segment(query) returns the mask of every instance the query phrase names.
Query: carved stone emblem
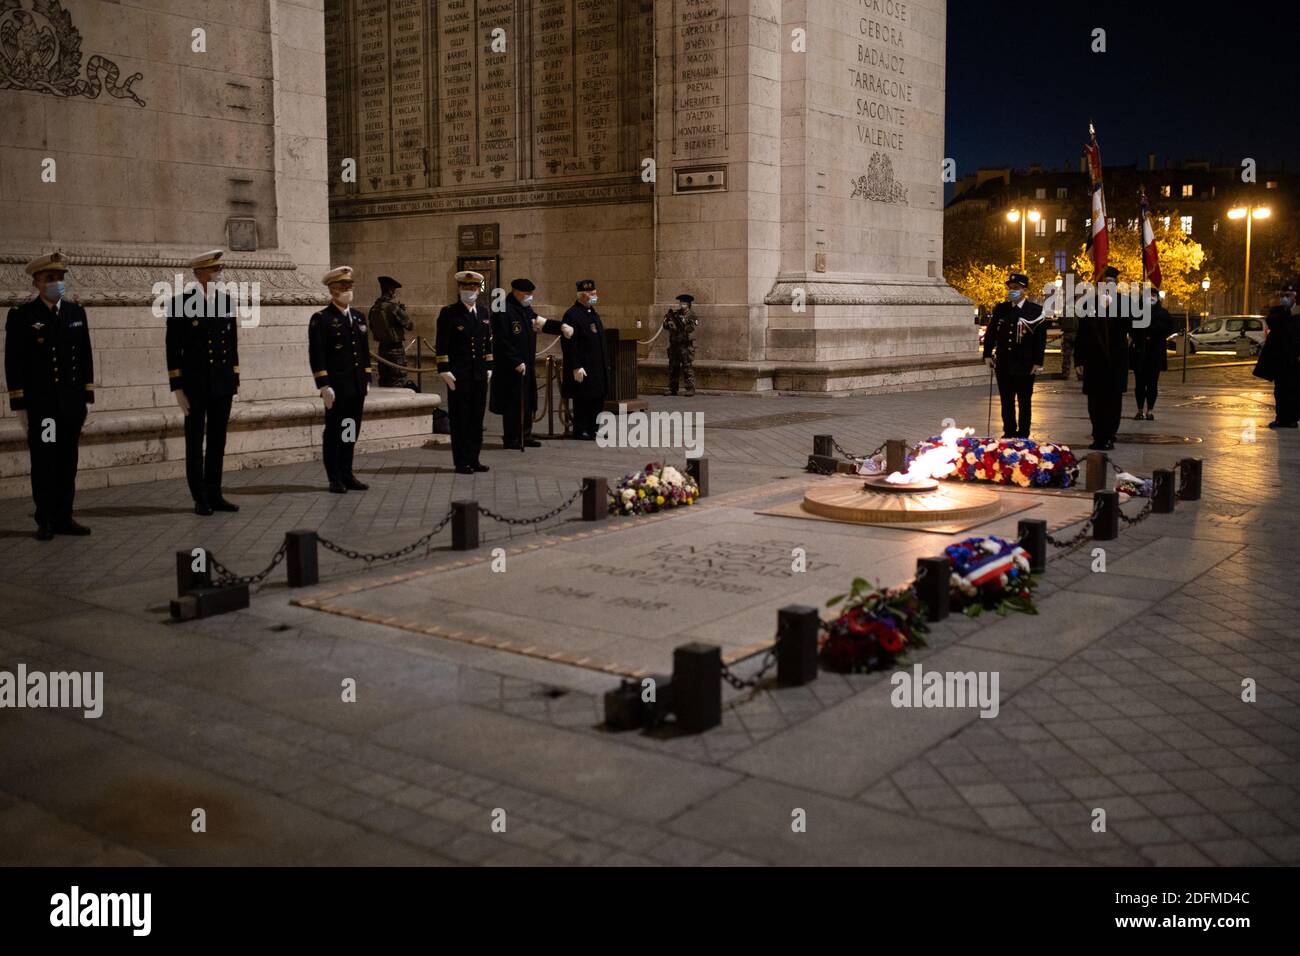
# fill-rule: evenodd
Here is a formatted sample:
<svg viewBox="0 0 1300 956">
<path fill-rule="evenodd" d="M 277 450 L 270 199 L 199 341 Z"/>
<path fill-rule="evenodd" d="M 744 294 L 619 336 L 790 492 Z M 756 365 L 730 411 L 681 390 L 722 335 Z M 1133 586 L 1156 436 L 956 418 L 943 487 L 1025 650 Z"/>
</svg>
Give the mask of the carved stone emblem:
<svg viewBox="0 0 1300 956">
<path fill-rule="evenodd" d="M 91 56 L 86 66 L 85 77 L 81 75 L 82 56 L 80 35 L 58 0 L 29 0 L 29 7 L 22 0 L 0 0 L 0 88 L 35 91 L 64 97 L 83 96 L 94 100 L 105 90 L 115 98 L 131 100 L 143 108 L 147 104 L 131 88 L 143 76 L 137 72 L 120 83 L 120 70 L 116 63 L 98 54 Z"/>
<path fill-rule="evenodd" d="M 892 162 L 888 156 L 876 151 L 870 160 L 867 174 L 852 180 L 853 190 L 850 198 L 881 202 L 907 204 L 907 187 L 895 180 Z"/>
</svg>

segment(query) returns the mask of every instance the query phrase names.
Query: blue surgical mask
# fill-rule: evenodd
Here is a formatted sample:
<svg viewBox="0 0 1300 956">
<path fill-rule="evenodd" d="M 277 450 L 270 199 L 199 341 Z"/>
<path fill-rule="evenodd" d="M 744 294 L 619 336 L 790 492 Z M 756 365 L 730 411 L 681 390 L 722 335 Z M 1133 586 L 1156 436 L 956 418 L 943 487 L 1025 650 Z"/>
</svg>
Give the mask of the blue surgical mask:
<svg viewBox="0 0 1300 956">
<path fill-rule="evenodd" d="M 463 304 L 468 307 L 473 307 L 476 303 L 478 296 L 478 292 L 474 291 L 462 291 L 460 294 L 460 299 Z"/>
<path fill-rule="evenodd" d="M 598 301 L 598 296 L 593 294 L 594 295 L 590 295 L 587 304 L 589 306 L 595 306 Z"/>
<path fill-rule="evenodd" d="M 522 300 L 522 305 L 526 307 L 530 307 L 532 305 L 534 297 L 531 295 L 526 295 Z"/>
<path fill-rule="evenodd" d="M 65 290 L 65 283 L 61 280 L 46 283 L 44 287 L 44 294 L 46 299 L 52 301 L 58 301 L 63 297 Z"/>
<path fill-rule="evenodd" d="M 1294 297 L 1290 296 L 1282 296 L 1281 299 L 1281 303 L 1283 307 L 1290 308 L 1294 303 Z"/>
<path fill-rule="evenodd" d="M 1012 302 L 1017 301 L 1023 296 L 1023 291 L 1018 289 L 1014 289 L 1009 291 L 1009 297 Z"/>
</svg>

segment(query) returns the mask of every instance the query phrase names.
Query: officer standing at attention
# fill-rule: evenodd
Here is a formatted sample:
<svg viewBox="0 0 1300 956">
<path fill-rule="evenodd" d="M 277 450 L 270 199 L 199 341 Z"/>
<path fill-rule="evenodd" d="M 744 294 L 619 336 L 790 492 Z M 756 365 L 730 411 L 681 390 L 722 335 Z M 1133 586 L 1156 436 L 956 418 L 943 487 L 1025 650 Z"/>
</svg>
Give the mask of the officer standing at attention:
<svg viewBox="0 0 1300 956">
<path fill-rule="evenodd" d="M 240 508 L 224 499 L 221 488 L 226 437 L 233 400 L 239 388 L 239 365 L 236 322 L 232 302 L 212 284 L 222 273 L 222 250 L 213 250 L 189 261 L 197 282 L 172 299 L 165 335 L 169 383 L 173 394 L 185 417 L 186 476 L 196 515 L 209 516 L 216 511 L 237 512 Z"/>
<path fill-rule="evenodd" d="M 588 279 L 577 282 L 578 300 L 566 312 L 561 323 L 548 319 L 543 326 L 543 331 L 564 336 L 561 346 L 564 364 L 561 393 L 572 402 L 573 437 L 578 440 L 596 440 L 597 417 L 603 408 L 606 391 L 605 327 L 594 307 L 598 300 L 595 280 Z"/>
<path fill-rule="evenodd" d="M 1032 422 L 1032 397 L 1036 375 L 1042 371 L 1046 344 L 1046 326 L 1042 307 L 1026 298 L 1029 281 L 1027 275 L 1012 272 L 1006 283 L 1008 299 L 995 307 L 985 336 L 983 353 L 986 364 L 995 372 L 1000 397 L 1003 426 L 1002 438 L 1029 438 Z M 1020 418 L 1017 422 L 1017 404 Z"/>
<path fill-rule="evenodd" d="M 1168 369 L 1166 342 L 1175 329 L 1172 317 L 1162 304 L 1159 290 L 1153 285 L 1146 284 L 1140 293 L 1148 298 L 1149 322 L 1144 328 L 1134 327 L 1131 336 L 1131 364 L 1134 375 L 1134 385 L 1137 404 L 1135 420 L 1155 420 L 1153 411 L 1158 395 L 1159 375 Z"/>
<path fill-rule="evenodd" d="M 1120 315 L 1116 287 L 1119 271 L 1111 266 L 1105 272 L 1095 291 L 1095 304 L 1080 318 L 1073 359 L 1077 377 L 1082 380 L 1092 426 L 1093 442 L 1089 447 L 1093 450 L 1113 450 L 1122 414 L 1123 395 L 1127 390 L 1130 361 L 1129 346 L 1132 319 Z"/>
<path fill-rule="evenodd" d="M 471 474 L 490 470 L 479 461 L 482 444 L 484 417 L 492 374 L 493 346 L 491 315 L 487 306 L 479 301 L 484 279 L 480 273 L 462 270 L 454 275 L 459 291 L 458 301 L 443 307 L 437 319 L 436 334 L 437 369 L 447 388 L 453 462 L 457 473 Z"/>
<path fill-rule="evenodd" d="M 537 393 L 535 369 L 537 315 L 532 308 L 535 286 L 528 278 L 518 278 L 511 282 L 511 294 L 507 297 L 504 311 L 493 313 L 493 347 L 495 358 L 495 374 L 491 384 L 490 411 L 503 418 L 503 447 L 520 451 L 524 447 L 540 447 L 541 443 L 532 437 L 532 424 L 537 405 Z"/>
<path fill-rule="evenodd" d="M 1279 304 L 1271 308 L 1266 318 L 1268 332 L 1253 374 L 1274 384 L 1275 418 L 1268 425 L 1269 429 L 1296 428 L 1300 419 L 1300 308 L 1297 304 L 1297 281 L 1284 281 L 1279 288 Z"/>
<path fill-rule="evenodd" d="M 6 322 L 5 367 L 10 403 L 27 435 L 38 541 L 49 541 L 55 534 L 88 535 L 90 530 L 72 519 L 80 433 L 87 415 L 87 405 L 94 402 L 93 359 L 86 314 L 80 305 L 64 298 L 67 259 L 58 251 L 30 262 L 26 267 L 38 294 L 30 302 L 9 311 Z"/>
<path fill-rule="evenodd" d="M 325 406 L 325 424 L 322 442 L 322 456 L 331 492 L 340 494 L 352 490 L 364 491 L 369 487 L 353 475 L 354 446 L 359 439 L 365 400 L 372 374 L 365 316 L 351 307 L 354 281 L 352 267 L 342 266 L 327 272 L 321 281 L 329 290 L 331 304 L 313 315 L 308 325 L 309 357 L 314 379 Z"/>
<path fill-rule="evenodd" d="M 695 351 L 692 337 L 698 328 L 699 320 L 692 308 L 694 297 L 688 294 L 677 296 L 678 306 L 666 314 L 663 324 L 669 335 L 668 359 L 669 363 L 669 392 L 674 396 L 678 394 L 679 377 L 685 387 L 685 397 L 694 397 L 695 385 L 693 365 Z"/>
<path fill-rule="evenodd" d="M 407 314 L 403 303 L 398 300 L 397 291 L 402 286 L 396 279 L 381 275 L 378 279 L 381 293 L 369 310 L 368 321 L 381 358 L 394 365 L 406 366 L 405 335 L 414 327 Z M 378 385 L 386 387 L 401 387 L 407 384 L 404 371 L 381 362 L 378 368 Z"/>
</svg>

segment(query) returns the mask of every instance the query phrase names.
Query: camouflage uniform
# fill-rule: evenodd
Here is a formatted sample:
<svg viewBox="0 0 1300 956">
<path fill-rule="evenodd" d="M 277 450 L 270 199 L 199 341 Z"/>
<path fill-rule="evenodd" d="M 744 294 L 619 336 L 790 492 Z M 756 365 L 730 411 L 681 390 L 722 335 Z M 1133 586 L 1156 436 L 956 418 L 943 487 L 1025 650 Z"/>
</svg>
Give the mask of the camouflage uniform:
<svg viewBox="0 0 1300 956">
<path fill-rule="evenodd" d="M 381 285 L 381 295 L 370 308 L 368 318 L 370 328 L 378 347 L 379 356 L 389 362 L 399 365 L 407 365 L 404 345 L 405 333 L 413 329 L 413 324 L 407 315 L 403 304 L 395 298 L 394 291 L 401 286 L 394 283 L 391 287 L 386 284 Z M 405 387 L 408 383 L 404 372 L 381 362 L 378 369 L 379 385 L 386 387 Z"/>
<path fill-rule="evenodd" d="M 695 394 L 695 384 L 693 366 L 695 350 L 692 340 L 692 336 L 698 328 L 699 320 L 688 304 L 685 310 L 671 309 L 666 314 L 664 324 L 669 336 L 668 358 L 669 362 L 669 390 L 672 395 L 678 395 L 679 377 L 685 387 L 685 396 L 690 397 Z"/>
</svg>

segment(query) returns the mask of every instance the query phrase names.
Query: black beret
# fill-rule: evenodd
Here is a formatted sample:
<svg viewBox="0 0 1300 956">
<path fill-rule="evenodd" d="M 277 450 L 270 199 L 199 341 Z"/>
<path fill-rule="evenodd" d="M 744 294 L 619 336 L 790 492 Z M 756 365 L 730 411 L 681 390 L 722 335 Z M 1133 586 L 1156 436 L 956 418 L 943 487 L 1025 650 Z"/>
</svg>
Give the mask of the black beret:
<svg viewBox="0 0 1300 956">
<path fill-rule="evenodd" d="M 596 285 L 595 280 L 589 279 L 582 280 L 579 280 L 576 284 L 577 291 L 582 292 L 590 292 L 596 290 Z"/>
<path fill-rule="evenodd" d="M 382 290 L 397 289 L 402 287 L 400 282 L 393 278 L 388 276 L 378 276 L 378 282 Z"/>
<path fill-rule="evenodd" d="M 676 297 L 677 301 L 688 303 L 688 304 L 694 302 L 694 297 L 689 294 L 681 294 Z"/>
<path fill-rule="evenodd" d="M 1103 278 L 1108 279 L 1118 279 L 1120 275 L 1119 270 L 1113 266 L 1108 266 L 1103 273 Z"/>
<path fill-rule="evenodd" d="M 533 282 L 526 278 L 518 278 L 511 281 L 511 289 L 524 292 L 534 292 L 536 287 Z"/>
<path fill-rule="evenodd" d="M 1029 284 L 1029 280 L 1027 276 L 1021 273 L 1011 273 L 1008 278 L 1006 284 L 1011 285 L 1015 284 L 1027 288 Z"/>
</svg>

